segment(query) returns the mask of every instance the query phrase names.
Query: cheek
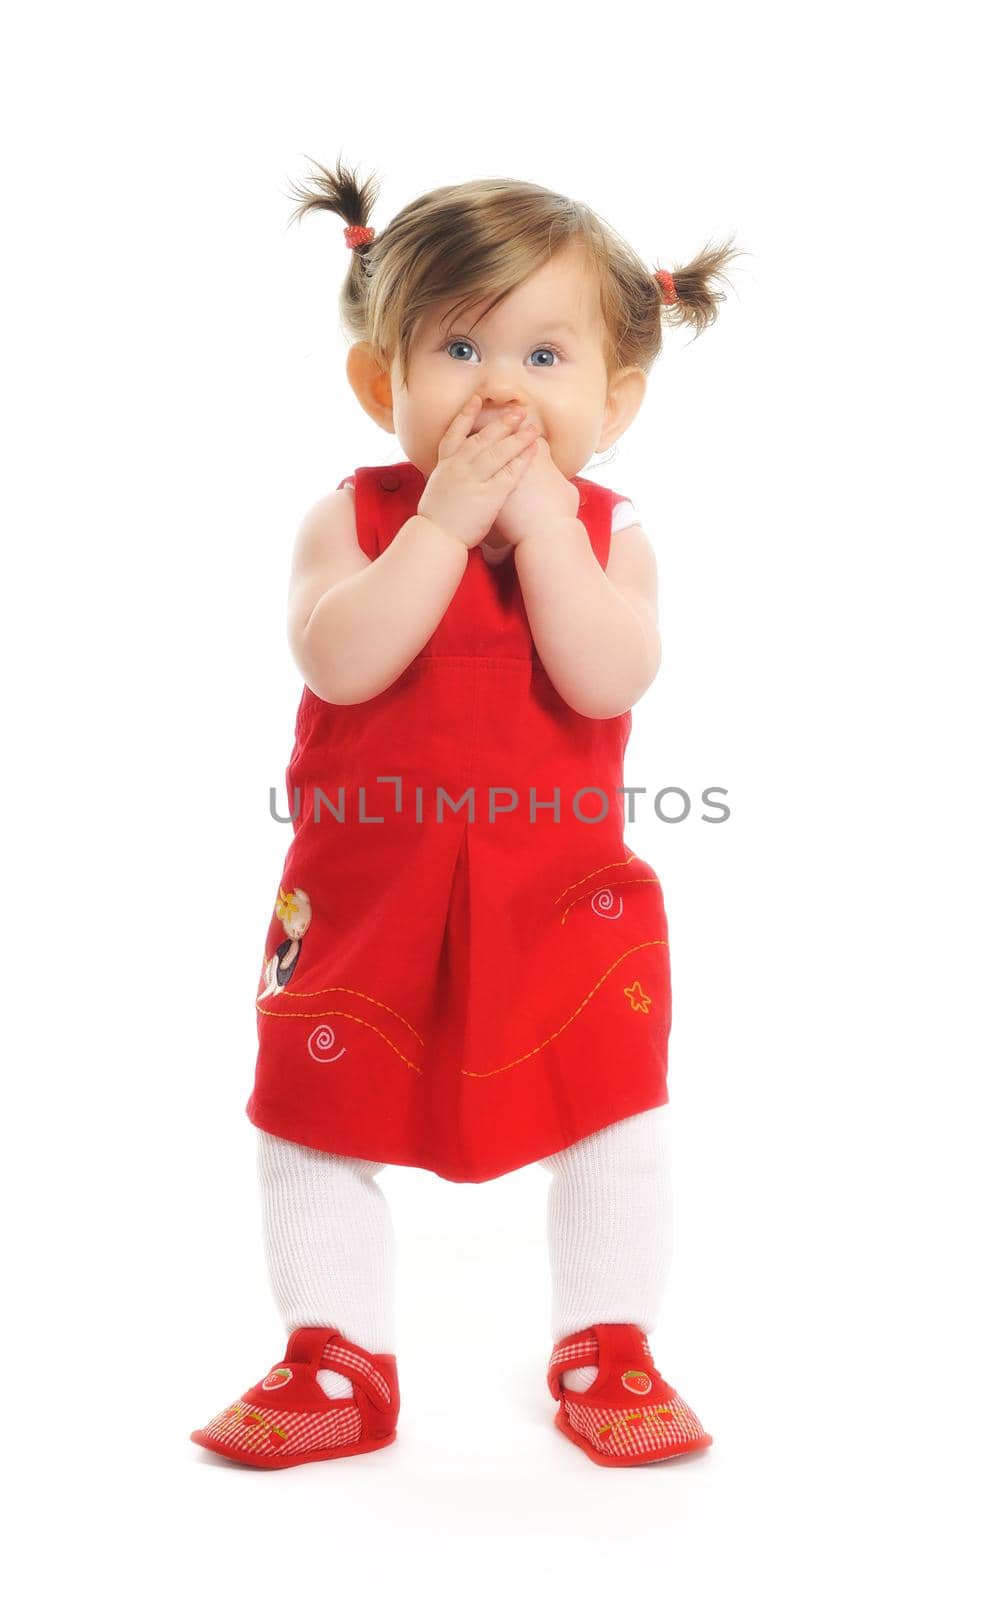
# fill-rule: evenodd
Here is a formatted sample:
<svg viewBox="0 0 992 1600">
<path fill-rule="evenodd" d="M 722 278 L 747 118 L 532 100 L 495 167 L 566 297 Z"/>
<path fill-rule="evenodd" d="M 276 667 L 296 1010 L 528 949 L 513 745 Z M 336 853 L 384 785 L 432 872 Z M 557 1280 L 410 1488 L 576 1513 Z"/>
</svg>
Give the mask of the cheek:
<svg viewBox="0 0 992 1600">
<path fill-rule="evenodd" d="M 541 409 L 549 422 L 564 427 L 574 423 L 582 409 L 581 397 L 563 386 L 557 386 L 554 392 L 546 393 Z"/>
</svg>

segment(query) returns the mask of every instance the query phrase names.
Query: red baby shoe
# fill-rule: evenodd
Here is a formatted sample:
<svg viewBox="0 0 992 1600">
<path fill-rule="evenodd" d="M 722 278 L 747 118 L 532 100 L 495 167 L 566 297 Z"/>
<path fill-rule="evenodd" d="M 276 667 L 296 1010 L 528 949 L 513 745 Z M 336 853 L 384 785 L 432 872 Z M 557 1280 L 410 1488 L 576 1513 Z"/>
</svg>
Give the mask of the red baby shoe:
<svg viewBox="0 0 992 1600">
<path fill-rule="evenodd" d="M 554 1348 L 547 1376 L 551 1394 L 560 1402 L 554 1425 L 600 1466 L 619 1467 L 655 1462 L 702 1450 L 713 1443 L 695 1415 L 656 1370 L 645 1334 L 635 1324 L 600 1324 L 561 1339 Z M 586 1392 L 570 1391 L 561 1384 L 561 1374 L 568 1369 L 595 1364 L 600 1369 L 592 1386 Z"/>
<path fill-rule="evenodd" d="M 235 1461 L 257 1467 L 280 1468 L 380 1449 L 394 1441 L 399 1402 L 396 1362 L 392 1355 L 372 1354 L 344 1339 L 335 1328 L 303 1327 L 290 1333 L 285 1359 L 255 1386 L 189 1437 L 192 1441 Z M 336 1371 L 353 1382 L 354 1397 L 330 1399 L 315 1380 L 319 1369 Z"/>
</svg>

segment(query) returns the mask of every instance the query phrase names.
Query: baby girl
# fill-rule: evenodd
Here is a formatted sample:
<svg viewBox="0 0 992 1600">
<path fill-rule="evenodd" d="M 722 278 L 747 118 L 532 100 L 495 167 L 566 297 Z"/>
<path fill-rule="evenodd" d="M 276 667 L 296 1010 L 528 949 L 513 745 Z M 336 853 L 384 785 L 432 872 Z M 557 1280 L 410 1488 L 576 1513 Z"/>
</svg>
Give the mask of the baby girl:
<svg viewBox="0 0 992 1600">
<path fill-rule="evenodd" d="M 660 668 L 653 547 L 630 500 L 580 473 L 635 422 L 666 324 L 704 329 L 715 317 L 732 245 L 710 246 L 687 266 L 653 270 L 586 205 L 526 181 L 486 179 L 436 189 L 405 205 L 380 232 L 368 224 L 377 191 L 337 163 L 301 191 L 300 215 L 319 207 L 341 216 L 351 257 L 341 301 L 350 388 L 367 414 L 399 443 L 401 459 L 354 469 L 302 519 L 293 560 L 288 637 L 304 683 L 287 777 L 293 834 L 268 927 L 256 1002 L 260 1048 L 247 1113 L 257 1130 L 266 1258 L 288 1342 L 283 1360 L 191 1438 L 234 1461 L 272 1469 L 379 1449 L 395 1440 L 399 1401 L 394 1331 L 394 1233 L 379 1175 L 388 1164 L 425 1168 L 452 1183 L 480 1183 L 536 1162 L 550 1173 L 551 1358 L 545 1372 L 559 1432 L 598 1466 L 632 1466 L 701 1451 L 713 1440 L 656 1365 L 647 1338 L 656 1325 L 671 1246 L 667 1066 L 671 1015 L 668 925 L 658 873 L 626 845 L 623 764 L 632 711 Z"/>
</svg>

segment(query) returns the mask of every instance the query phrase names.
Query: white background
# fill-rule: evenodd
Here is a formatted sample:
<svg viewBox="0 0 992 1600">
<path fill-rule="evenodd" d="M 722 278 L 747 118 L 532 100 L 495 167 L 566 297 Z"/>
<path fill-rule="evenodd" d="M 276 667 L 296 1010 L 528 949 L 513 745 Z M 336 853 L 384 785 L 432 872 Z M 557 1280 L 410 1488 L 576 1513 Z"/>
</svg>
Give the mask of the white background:
<svg viewBox="0 0 992 1600">
<path fill-rule="evenodd" d="M 6 1465 L 18 1471 L 19 1593 L 48 1594 L 91 1574 L 105 1594 L 505 1594 L 835 1595 L 984 1593 L 978 1517 L 988 1420 L 984 1175 L 988 1142 L 985 586 L 989 265 L 979 53 L 962 5 L 631 5 L 547 14 L 510 0 L 497 7 L 52 6 L 23 9 L 7 33 L 3 79 L 6 799 Z M 665 657 L 660 677 L 635 709 L 627 782 L 730 789 L 729 824 L 638 822 L 628 839 L 662 874 L 672 937 L 676 1236 L 655 1356 L 717 1441 L 704 1458 L 628 1472 L 601 1472 L 551 1427 L 544 1171 L 536 1166 L 476 1187 L 401 1168 L 383 1174 L 399 1240 L 400 1438 L 385 1452 L 278 1473 L 252 1473 L 209 1458 L 187 1435 L 266 1372 L 285 1346 L 264 1270 L 249 1095 L 260 952 L 288 834 L 268 818 L 268 787 L 282 785 L 300 684 L 284 639 L 291 542 L 303 511 L 357 465 L 397 458 L 348 390 L 336 300 L 349 261 L 337 219 L 320 214 L 290 228 L 290 182 L 338 156 L 383 180 L 374 226 L 433 186 L 490 174 L 525 178 L 585 199 L 651 263 L 673 265 L 731 229 L 748 252 L 717 325 L 696 342 L 670 337 L 635 427 L 590 475 L 635 499 L 658 553 Z"/>
</svg>

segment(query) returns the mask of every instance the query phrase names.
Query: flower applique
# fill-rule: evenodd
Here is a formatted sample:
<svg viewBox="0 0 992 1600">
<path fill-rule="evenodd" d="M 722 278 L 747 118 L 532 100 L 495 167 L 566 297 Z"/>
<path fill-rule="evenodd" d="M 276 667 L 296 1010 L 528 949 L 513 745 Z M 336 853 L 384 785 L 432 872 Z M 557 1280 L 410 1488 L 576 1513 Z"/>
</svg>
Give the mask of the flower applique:
<svg viewBox="0 0 992 1600">
<path fill-rule="evenodd" d="M 258 1000 L 280 994 L 291 980 L 299 958 L 302 939 L 312 921 L 312 910 L 309 896 L 304 890 L 297 888 L 287 891 L 280 888 L 274 911 L 287 935 L 266 963 L 263 974 L 264 987 L 259 991 Z"/>
</svg>

